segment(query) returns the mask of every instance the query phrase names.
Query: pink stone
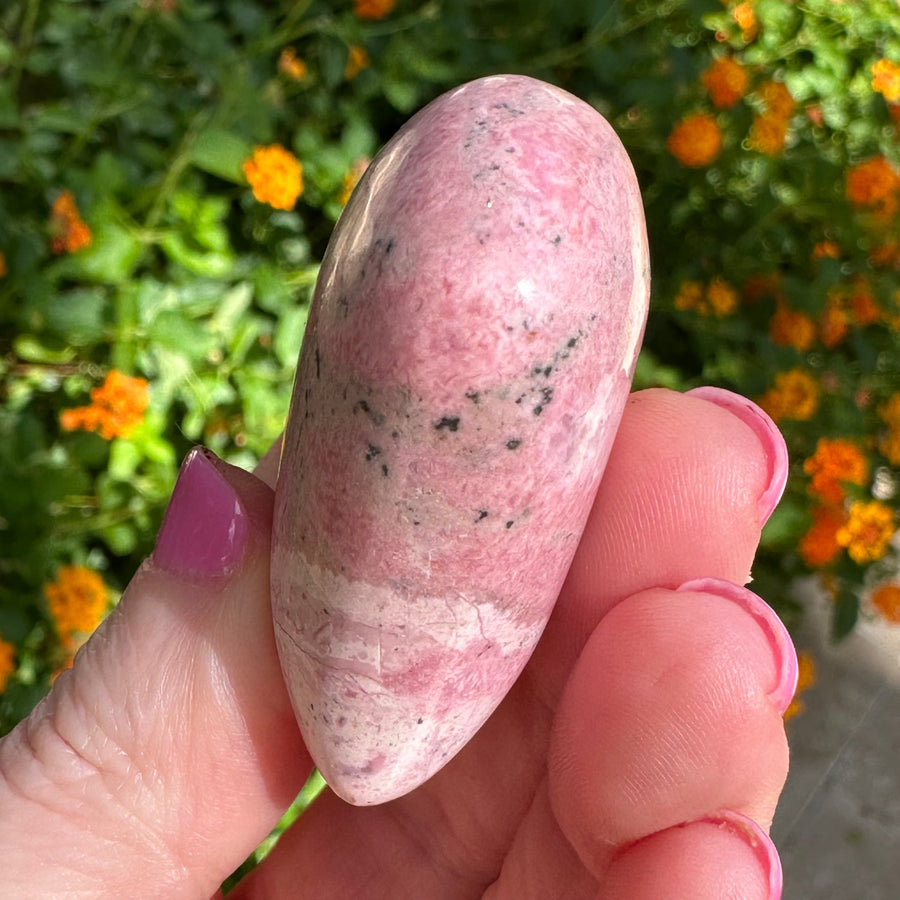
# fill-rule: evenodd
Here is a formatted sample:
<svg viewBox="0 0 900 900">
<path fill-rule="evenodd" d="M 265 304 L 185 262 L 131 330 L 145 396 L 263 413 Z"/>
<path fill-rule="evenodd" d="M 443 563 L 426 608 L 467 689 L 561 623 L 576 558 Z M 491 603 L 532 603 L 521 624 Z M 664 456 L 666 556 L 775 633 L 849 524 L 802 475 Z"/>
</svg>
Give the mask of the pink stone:
<svg viewBox="0 0 900 900">
<path fill-rule="evenodd" d="M 584 526 L 629 389 L 646 316 L 649 287 L 647 242 L 639 188 L 628 157 L 609 124 L 590 105 L 552 86 L 521 76 L 496 76 L 469 83 L 438 98 L 406 123 L 368 168 L 338 223 L 323 262 L 300 359 L 277 485 L 273 556 L 273 610 L 281 665 L 307 746 L 330 787 L 352 804 L 388 801 L 419 786 L 463 747 L 501 701 L 526 663 L 549 617 Z"/>
</svg>

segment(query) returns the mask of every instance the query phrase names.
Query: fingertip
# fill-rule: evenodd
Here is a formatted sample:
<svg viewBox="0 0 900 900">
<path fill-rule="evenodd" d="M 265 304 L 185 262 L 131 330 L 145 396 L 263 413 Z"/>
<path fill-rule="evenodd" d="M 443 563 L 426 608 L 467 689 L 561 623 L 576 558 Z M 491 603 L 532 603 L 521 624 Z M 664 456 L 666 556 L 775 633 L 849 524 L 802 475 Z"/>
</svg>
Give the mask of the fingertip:
<svg viewBox="0 0 900 900">
<path fill-rule="evenodd" d="M 653 834 L 627 847 L 613 858 L 603 875 L 597 900 L 670 900 L 673 894 L 693 900 L 719 900 L 725 896 L 733 900 L 779 900 L 783 887 L 782 868 L 778 854 L 770 838 L 751 818 L 729 811 L 724 811 Z"/>
</svg>

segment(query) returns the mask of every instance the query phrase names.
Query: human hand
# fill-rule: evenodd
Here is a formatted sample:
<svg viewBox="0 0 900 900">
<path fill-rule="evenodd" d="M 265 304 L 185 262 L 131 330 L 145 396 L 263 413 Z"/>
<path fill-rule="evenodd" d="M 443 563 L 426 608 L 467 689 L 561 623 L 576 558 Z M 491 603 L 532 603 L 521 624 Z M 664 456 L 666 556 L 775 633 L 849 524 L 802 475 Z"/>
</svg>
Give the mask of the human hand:
<svg viewBox="0 0 900 900">
<path fill-rule="evenodd" d="M 785 484 L 786 456 L 780 436 L 760 412 L 732 394 L 706 389 L 691 396 L 654 389 L 631 397 L 585 534 L 549 625 L 528 666 L 505 701 L 462 752 L 417 791 L 382 806 L 353 808 L 326 791 L 284 836 L 270 856 L 229 896 L 243 900 L 294 898 L 547 898 L 773 898 L 781 894 L 778 859 L 765 834 L 788 768 L 782 715 L 793 691 L 797 664 L 788 636 L 772 613 L 744 589 L 762 525 Z M 275 459 L 270 454 L 253 476 L 196 451 L 183 470 L 153 555 L 138 572 L 121 601 L 36 711 L 0 743 L 0 898 L 208 898 L 269 831 L 311 772 L 277 663 L 269 604 L 268 565 Z"/>
</svg>

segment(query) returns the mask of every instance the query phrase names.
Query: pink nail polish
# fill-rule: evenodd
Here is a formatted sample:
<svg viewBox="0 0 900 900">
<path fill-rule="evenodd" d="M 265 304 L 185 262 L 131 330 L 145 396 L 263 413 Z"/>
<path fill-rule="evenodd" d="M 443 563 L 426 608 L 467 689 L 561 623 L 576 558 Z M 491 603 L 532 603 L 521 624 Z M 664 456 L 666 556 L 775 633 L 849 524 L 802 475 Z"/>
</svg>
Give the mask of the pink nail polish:
<svg viewBox="0 0 900 900">
<path fill-rule="evenodd" d="M 153 560 L 158 567 L 179 575 L 196 578 L 209 578 L 229 575 L 241 560 L 245 548 L 247 533 L 246 514 L 231 486 L 216 465 L 216 457 L 205 448 L 193 448 L 185 458 L 153 552 Z"/>
<path fill-rule="evenodd" d="M 779 855 L 770 837 L 755 821 L 748 817 L 730 810 L 724 810 L 696 821 L 708 823 L 733 834 L 748 844 L 755 854 L 763 870 L 767 873 L 769 889 L 768 896 L 771 900 L 780 900 L 783 890 L 783 872 Z"/>
<path fill-rule="evenodd" d="M 760 519 L 764 525 L 779 502 L 785 488 L 788 476 L 789 460 L 785 442 L 776 424 L 762 409 L 750 400 L 738 394 L 721 388 L 710 386 L 704 386 L 687 391 L 688 395 L 701 398 L 728 410 L 752 429 L 764 447 L 768 463 L 769 483 L 758 502 Z"/>
<path fill-rule="evenodd" d="M 709 593 L 730 600 L 738 605 L 754 618 L 767 637 L 774 655 L 777 673 L 776 683 L 769 695 L 773 703 L 782 715 L 786 711 L 796 691 L 798 675 L 798 664 L 796 652 L 788 630 L 777 615 L 765 601 L 749 589 L 721 578 L 707 577 L 690 580 L 679 586 L 677 590 Z"/>
</svg>

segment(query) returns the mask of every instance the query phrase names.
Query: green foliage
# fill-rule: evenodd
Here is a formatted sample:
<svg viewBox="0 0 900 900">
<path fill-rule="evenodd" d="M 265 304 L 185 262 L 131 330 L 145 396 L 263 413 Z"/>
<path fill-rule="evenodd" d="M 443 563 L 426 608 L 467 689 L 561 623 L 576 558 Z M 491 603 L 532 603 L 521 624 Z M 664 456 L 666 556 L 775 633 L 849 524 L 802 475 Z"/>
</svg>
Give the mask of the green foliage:
<svg viewBox="0 0 900 900">
<path fill-rule="evenodd" d="M 16 647 L 16 668 L 0 697 L 0 733 L 12 726 L 46 690 L 62 651 L 42 590 L 63 565 L 80 564 L 101 572 L 114 598 L 151 547 L 180 462 L 190 445 L 201 441 L 229 460 L 251 467 L 280 432 L 319 261 L 354 174 L 411 113 L 444 90 L 473 77 L 500 71 L 524 72 L 558 84 L 594 104 L 612 121 L 632 156 L 644 191 L 654 268 L 653 308 L 637 383 L 683 389 L 706 381 L 761 399 L 783 425 L 794 462 L 786 499 L 765 530 L 756 578 L 777 604 L 789 578 L 823 568 L 835 588 L 835 634 L 846 634 L 867 608 L 862 601 L 870 585 L 896 578 L 894 550 L 860 564 L 842 548 L 830 562 L 815 566 L 799 551 L 816 503 L 804 465 L 822 436 L 851 439 L 867 460 L 865 481 L 844 488 L 847 503 L 877 495 L 890 505 L 898 460 L 886 448 L 892 427 L 881 410 L 900 385 L 897 284 L 899 233 L 896 208 L 862 209 L 847 198 L 850 167 L 877 157 L 900 163 L 896 110 L 871 82 L 878 60 L 900 61 L 900 12 L 894 0 L 754 0 L 738 5 L 717 0 L 486 0 L 402 0 L 375 20 L 359 19 L 350 0 L 9 0 L 0 11 L 0 416 L 0 638 Z M 63 413 L 86 406 L 112 370 L 149 383 L 149 405 L 135 428 L 113 436 L 61 427 Z M 303 194 L 286 210 L 255 199 L 242 167 L 254 148 L 277 143 L 293 153 L 303 166 Z M 678 121 L 692 112 L 711 116 L 723 145 L 704 166 L 683 166 L 667 143 Z M 734 105 L 717 109 L 702 78 L 713 61 L 728 56 L 750 79 Z M 776 374 L 793 370 L 809 374 L 819 393 L 803 416 L 773 392 Z M 761 149 L 758 122 L 771 120 L 766 84 L 784 83 L 791 97 L 780 143 Z M 694 282 L 707 292 L 707 305 L 686 302 L 685 285 Z M 70 190 L 77 213 L 60 214 L 59 197 Z M 864 294 L 878 313 L 864 320 L 857 304 Z M 90 235 L 76 248 L 78 216 Z M 783 310 L 795 315 L 785 333 Z"/>
</svg>

